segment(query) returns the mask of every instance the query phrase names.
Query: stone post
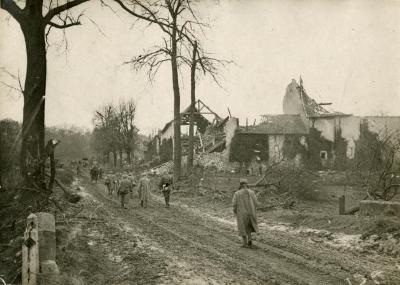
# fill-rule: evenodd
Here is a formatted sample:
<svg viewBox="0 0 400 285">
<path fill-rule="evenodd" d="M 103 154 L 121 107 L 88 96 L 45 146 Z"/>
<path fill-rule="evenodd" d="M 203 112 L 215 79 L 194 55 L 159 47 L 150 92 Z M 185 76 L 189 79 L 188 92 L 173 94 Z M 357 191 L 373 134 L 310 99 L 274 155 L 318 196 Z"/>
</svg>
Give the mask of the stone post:
<svg viewBox="0 0 400 285">
<path fill-rule="evenodd" d="M 27 219 L 27 224 L 26 229 L 24 235 L 24 241 L 22 245 L 22 285 L 36 285 L 39 271 L 39 254 L 38 221 L 38 217 L 34 214 L 30 214 Z"/>
<path fill-rule="evenodd" d="M 58 267 L 56 263 L 56 247 L 55 224 L 55 219 L 53 215 L 48 213 L 40 212 L 36 214 L 38 221 L 39 229 L 38 227 L 39 247 L 40 274 L 58 274 L 59 272 Z"/>
<path fill-rule="evenodd" d="M 45 285 L 58 284 L 54 281 L 58 278 L 59 271 L 55 260 L 56 252 L 55 225 L 55 219 L 53 215 L 48 213 L 38 212 L 40 213 L 30 214 L 27 219 L 27 226 L 24 235 L 24 241 L 22 247 L 22 285 L 36 285 L 40 284 Z"/>
</svg>

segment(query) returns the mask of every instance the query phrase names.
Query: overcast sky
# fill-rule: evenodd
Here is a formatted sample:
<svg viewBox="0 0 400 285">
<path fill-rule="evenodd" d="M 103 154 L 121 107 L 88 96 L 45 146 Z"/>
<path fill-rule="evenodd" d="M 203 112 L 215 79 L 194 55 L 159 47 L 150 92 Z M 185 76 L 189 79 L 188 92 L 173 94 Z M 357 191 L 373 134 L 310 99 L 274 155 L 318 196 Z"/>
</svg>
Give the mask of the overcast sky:
<svg viewBox="0 0 400 285">
<path fill-rule="evenodd" d="M 197 13 L 211 24 L 211 28 L 205 31 L 207 37 L 203 43 L 215 56 L 236 62 L 221 71 L 223 90 L 207 78 L 199 78 L 196 95 L 222 116 L 226 116 L 228 106 L 233 116 L 238 116 L 242 125 L 247 117 L 251 122 L 260 115 L 282 113 L 282 101 L 287 84 L 301 75 L 308 94 L 320 102 L 332 102 L 335 110 L 361 115 L 373 115 L 381 113 L 400 116 L 400 1 L 319 1 L 210 0 L 199 2 Z M 69 48 L 67 54 L 55 44 L 48 49 L 48 68 L 46 118 L 46 125 L 74 125 L 91 128 L 91 119 L 94 111 L 99 105 L 109 102 L 118 103 L 121 99 L 134 98 L 138 103 L 137 123 L 142 132 L 146 134 L 163 126 L 173 116 L 173 97 L 169 64 L 164 66 L 157 75 L 153 84 L 149 83 L 145 72 L 137 72 L 123 63 L 159 41 L 160 34 L 156 27 L 147 29 L 141 24 L 134 24 L 135 19 L 116 8 L 117 14 L 96 4 L 86 4 L 74 9 L 86 11 L 82 26 L 68 28 L 67 35 Z M 23 37 L 18 25 L 0 9 L 0 67 L 14 74 L 24 76 L 26 61 Z M 2 85 L 0 89 L 0 118 L 22 119 L 22 99 L 18 93 Z M 188 105 L 190 98 L 190 81 L 186 74 L 190 71 L 183 69 L 181 79 L 182 110 Z M 61 31 L 53 30 L 50 39 L 54 43 L 60 40 Z M 0 80 L 8 83 L 15 84 L 6 73 L 0 70 Z"/>
</svg>

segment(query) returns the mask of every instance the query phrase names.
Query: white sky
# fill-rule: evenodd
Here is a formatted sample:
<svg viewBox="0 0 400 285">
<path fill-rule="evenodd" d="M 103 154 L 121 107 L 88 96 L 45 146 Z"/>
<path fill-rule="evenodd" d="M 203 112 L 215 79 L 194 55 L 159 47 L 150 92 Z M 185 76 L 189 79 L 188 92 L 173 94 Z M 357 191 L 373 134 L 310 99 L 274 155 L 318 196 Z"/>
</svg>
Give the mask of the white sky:
<svg viewBox="0 0 400 285">
<path fill-rule="evenodd" d="M 211 29 L 205 31 L 207 38 L 203 43 L 216 57 L 236 61 L 222 72 L 224 89 L 220 88 L 209 79 L 199 78 L 196 95 L 222 116 L 226 116 L 228 106 L 234 116 L 238 116 L 242 125 L 248 117 L 250 123 L 261 114 L 282 113 L 282 101 L 286 87 L 294 77 L 297 81 L 301 74 L 308 94 L 318 101 L 331 102 L 336 110 L 360 115 L 384 113 L 390 115 L 400 115 L 400 1 L 307 1 L 219 0 L 200 1 L 198 14 L 211 23 Z M 93 111 L 101 104 L 112 101 L 116 103 L 123 98 L 134 98 L 138 104 L 137 123 L 142 132 L 146 134 L 162 126 L 172 118 L 173 108 L 170 68 L 168 64 L 160 70 L 153 84 L 149 84 L 145 71 L 137 72 L 123 63 L 159 41 L 160 34 L 156 27 L 147 29 L 141 24 L 132 25 L 135 19 L 116 8 L 118 16 L 97 4 L 86 4 L 74 9 L 78 12 L 84 9 L 86 17 L 82 19 L 83 25 L 67 29 L 69 51 L 67 56 L 54 45 L 48 51 L 48 67 L 46 125 L 75 125 L 90 128 Z M 13 19 L 7 20 L 7 13 L 0 9 L 0 66 L 15 74 L 24 74 L 26 57 L 22 33 Z M 0 89 L 0 118 L 22 119 L 22 97 L 1 84 Z M 182 75 L 181 80 L 181 107 L 185 109 L 190 99 L 190 81 L 188 76 Z M 6 73 L 0 71 L 0 80 L 14 84 Z M 55 41 L 60 38 L 61 32 L 53 29 L 51 39 Z M 97 23 L 101 31 L 87 17 Z"/>
</svg>

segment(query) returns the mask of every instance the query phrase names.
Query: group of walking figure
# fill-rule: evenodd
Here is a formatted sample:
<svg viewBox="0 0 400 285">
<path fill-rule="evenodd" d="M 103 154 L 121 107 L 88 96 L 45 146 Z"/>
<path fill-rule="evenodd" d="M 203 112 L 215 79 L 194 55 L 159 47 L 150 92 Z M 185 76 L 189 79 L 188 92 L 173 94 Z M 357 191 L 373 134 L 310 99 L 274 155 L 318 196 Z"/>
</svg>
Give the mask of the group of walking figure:
<svg viewBox="0 0 400 285">
<path fill-rule="evenodd" d="M 128 174 L 110 174 L 105 177 L 104 183 L 107 189 L 108 195 L 111 196 L 115 193 L 120 197 L 121 207 L 127 209 L 128 197 L 133 198 L 133 191 L 136 186 L 137 189 L 141 207 L 147 208 L 149 204 L 151 196 L 151 182 L 148 173 L 142 173 L 138 182 L 136 182 L 135 176 Z M 159 190 L 163 193 L 165 201 L 165 206 L 169 208 L 170 206 L 169 199 L 170 201 L 170 193 L 173 188 L 173 180 L 172 175 L 168 174 L 162 176 L 160 180 L 159 186 Z"/>
<path fill-rule="evenodd" d="M 238 232 L 242 239 L 242 247 L 251 248 L 253 247 L 252 233 L 258 232 L 257 217 L 257 210 L 258 202 L 255 192 L 249 188 L 247 179 L 242 178 L 239 182 L 239 189 L 235 191 L 232 201 L 233 212 L 236 218 Z M 126 210 L 129 196 L 133 199 L 133 191 L 136 186 L 137 189 L 141 207 L 147 208 L 149 204 L 151 196 L 151 182 L 147 172 L 142 173 L 138 182 L 132 174 L 107 174 L 104 181 L 109 196 L 112 196 L 115 192 L 120 198 L 121 207 Z M 162 193 L 164 197 L 166 207 L 170 208 L 170 194 L 173 189 L 173 179 L 171 173 L 163 175 L 159 181 L 158 188 Z M 95 171 L 91 171 L 92 182 L 97 182 L 97 179 L 93 179 L 92 174 L 96 175 Z"/>
</svg>

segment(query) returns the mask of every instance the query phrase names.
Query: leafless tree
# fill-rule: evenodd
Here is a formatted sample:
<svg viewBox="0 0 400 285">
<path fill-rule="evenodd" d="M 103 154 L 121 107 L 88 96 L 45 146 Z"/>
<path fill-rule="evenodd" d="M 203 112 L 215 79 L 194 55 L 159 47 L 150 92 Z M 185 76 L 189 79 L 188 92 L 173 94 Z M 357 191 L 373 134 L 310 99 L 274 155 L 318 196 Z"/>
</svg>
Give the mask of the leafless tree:
<svg viewBox="0 0 400 285">
<path fill-rule="evenodd" d="M 189 20 L 182 23 L 185 13 L 194 14 L 191 5 L 191 1 L 187 0 L 148 1 L 147 3 L 140 2 L 135 0 L 125 1 L 125 3 L 121 0 L 115 0 L 122 8 L 132 15 L 151 24 L 157 25 L 166 36 L 164 39 L 164 46 L 157 47 L 154 51 L 148 52 L 133 59 L 131 62 L 137 69 L 148 67 L 148 73 L 150 78 L 157 72 L 162 63 L 170 61 L 171 65 L 174 100 L 174 149 L 173 153 L 174 167 L 174 178 L 176 182 L 179 177 L 181 170 L 181 133 L 180 126 L 181 122 L 180 109 L 180 94 L 178 69 L 180 53 L 178 44 L 182 41 L 184 32 L 187 33 L 187 26 L 194 22 Z M 128 6 L 129 4 L 141 10 L 139 12 L 131 7 Z"/>
<path fill-rule="evenodd" d="M 27 66 L 25 82 L 23 90 L 24 101 L 21 151 L 20 162 L 22 174 L 27 177 L 29 172 L 35 171 L 38 180 L 43 181 L 45 176 L 44 169 L 44 161 L 46 156 L 45 147 L 45 101 L 46 79 L 47 70 L 46 63 L 46 38 L 51 28 L 64 29 L 81 24 L 80 20 L 80 16 L 74 17 L 71 13 L 71 9 L 90 0 L 64 0 L 66 1 L 52 0 L 47 1 L 39 0 L 28 0 L 24 1 L 10 0 L 0 0 L 1 9 L 7 11 L 19 24 L 24 35 L 27 57 Z"/>
<path fill-rule="evenodd" d="M 186 59 L 184 56 L 183 59 L 190 67 L 191 73 L 191 100 L 190 111 L 189 134 L 188 159 L 187 162 L 189 172 L 193 168 L 194 154 L 194 117 L 196 109 L 195 107 L 196 97 L 196 71 L 200 71 L 205 75 L 210 75 L 217 84 L 221 86 L 219 81 L 218 74 L 218 69 L 225 66 L 227 64 L 231 62 L 215 58 L 208 54 L 199 47 L 197 40 L 192 41 L 190 38 L 187 38 L 190 43 L 192 47 L 192 55 L 190 60 Z"/>
<path fill-rule="evenodd" d="M 129 100 L 125 102 L 120 102 L 118 106 L 117 115 L 119 131 L 119 135 L 121 142 L 121 144 L 126 152 L 127 158 L 128 163 L 131 163 L 131 155 L 135 145 L 135 140 L 138 130 L 136 127 L 134 122 L 136 113 L 136 104 L 133 100 Z"/>
<path fill-rule="evenodd" d="M 120 166 L 123 166 L 123 152 L 125 151 L 129 164 L 131 161 L 131 154 L 134 149 L 138 130 L 135 125 L 136 104 L 132 99 L 127 101 L 122 101 L 117 105 L 107 104 L 99 108 L 95 113 L 93 118 L 94 130 L 93 134 L 94 144 L 97 150 L 102 152 L 102 154 L 108 156 L 109 152 L 113 153 L 114 159 L 114 166 L 117 166 L 117 155 L 119 152 L 120 158 Z"/>
<path fill-rule="evenodd" d="M 93 119 L 94 129 L 93 133 L 95 142 L 94 143 L 98 146 L 97 149 L 101 149 L 104 155 L 107 155 L 111 152 L 113 155 L 114 167 L 118 166 L 117 165 L 117 156 L 118 152 L 121 148 L 119 133 L 119 126 L 118 119 L 116 113 L 116 108 L 111 104 L 106 104 L 95 111 Z"/>
<path fill-rule="evenodd" d="M 178 70 L 181 64 L 188 64 L 192 70 L 192 77 L 195 78 L 195 72 L 199 64 L 204 72 L 209 72 L 216 80 L 216 69 L 212 61 L 211 57 L 207 57 L 201 54 L 202 50 L 199 46 L 196 34 L 196 30 L 202 31 L 207 25 L 199 21 L 192 8 L 193 0 L 163 0 L 147 1 L 146 3 L 135 0 L 114 0 L 125 10 L 132 15 L 140 20 L 144 20 L 151 25 L 157 25 L 165 35 L 162 45 L 154 47 L 154 49 L 147 51 L 127 62 L 133 65 L 136 70 L 146 68 L 150 80 L 153 80 L 161 65 L 166 62 L 171 62 L 172 77 L 174 100 L 174 149 L 173 153 L 174 167 L 174 178 L 178 179 L 181 172 L 181 133 L 180 126 L 181 122 L 180 105 L 180 94 Z M 184 51 L 192 51 L 191 47 L 195 48 L 192 59 L 191 56 L 185 56 Z M 195 96 L 195 79 L 192 80 L 193 96 Z M 192 119 L 192 150 L 193 148 L 193 117 Z M 192 107 L 195 106 L 192 99 Z M 136 10 L 131 7 L 139 8 Z M 193 161 L 193 155 L 190 160 Z"/>
</svg>

